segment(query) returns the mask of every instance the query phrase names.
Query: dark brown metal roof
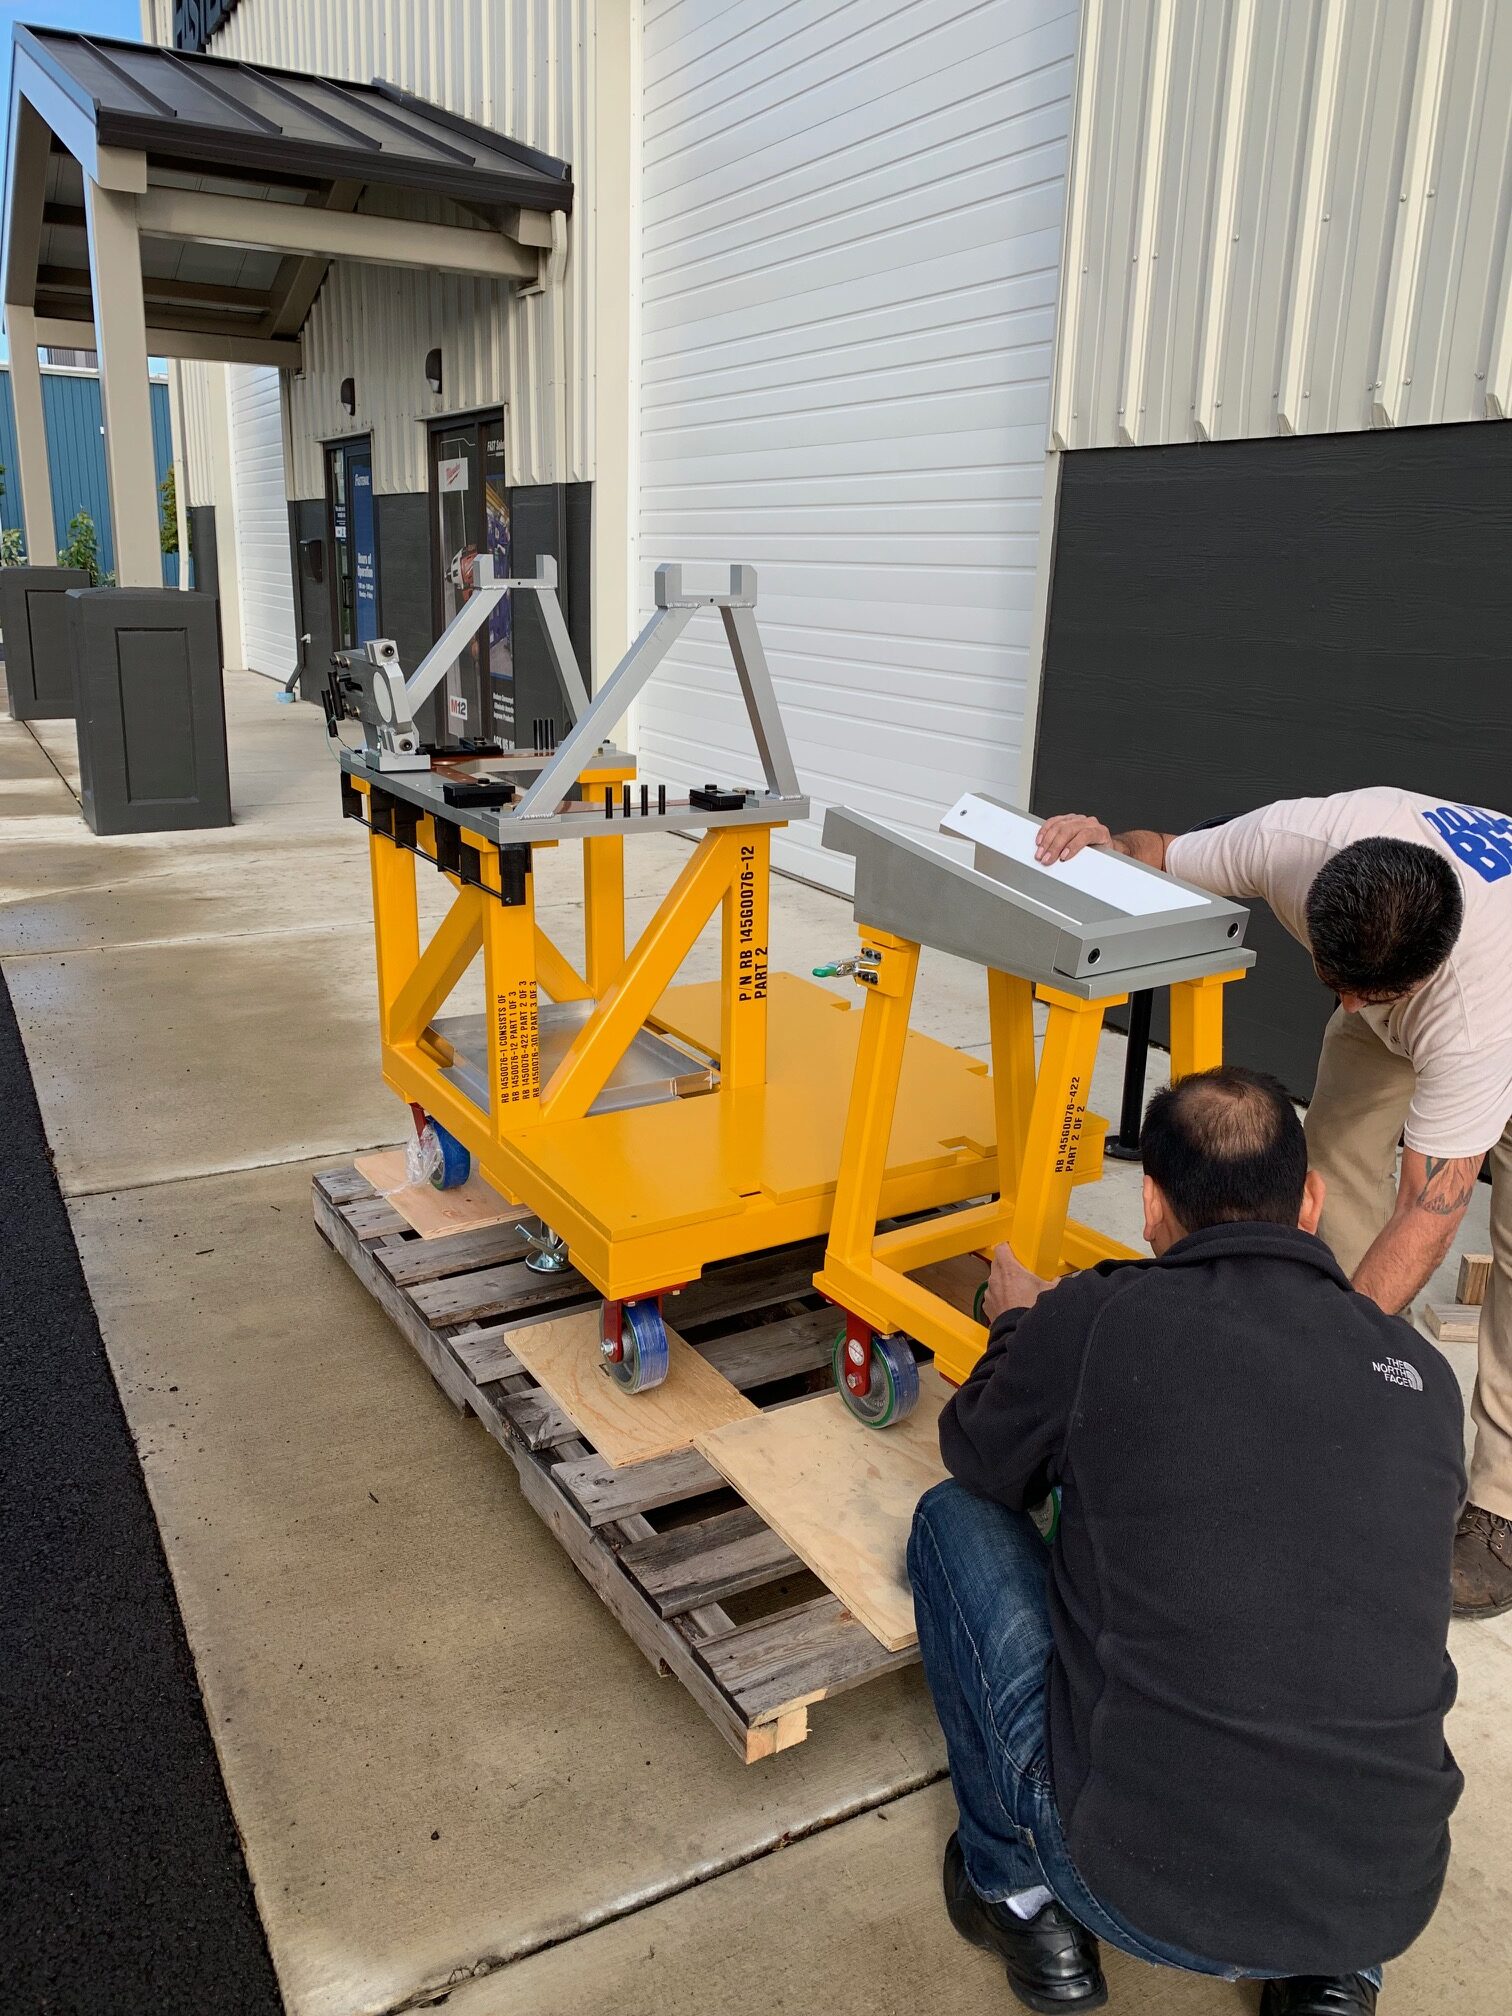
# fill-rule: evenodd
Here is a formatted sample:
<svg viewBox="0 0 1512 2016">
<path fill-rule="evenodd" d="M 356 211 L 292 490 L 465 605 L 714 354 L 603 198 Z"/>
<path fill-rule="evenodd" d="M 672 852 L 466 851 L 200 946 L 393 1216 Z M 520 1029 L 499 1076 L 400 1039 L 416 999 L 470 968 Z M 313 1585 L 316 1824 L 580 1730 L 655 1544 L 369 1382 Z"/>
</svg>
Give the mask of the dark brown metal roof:
<svg viewBox="0 0 1512 2016">
<path fill-rule="evenodd" d="M 570 165 L 379 80 L 361 86 L 303 73 L 50 29 L 17 27 L 14 38 L 94 123 L 99 142 L 212 172 L 241 171 L 264 177 L 308 176 L 424 190 L 472 204 L 508 205 L 547 211 L 570 211 L 573 193 Z"/>
</svg>

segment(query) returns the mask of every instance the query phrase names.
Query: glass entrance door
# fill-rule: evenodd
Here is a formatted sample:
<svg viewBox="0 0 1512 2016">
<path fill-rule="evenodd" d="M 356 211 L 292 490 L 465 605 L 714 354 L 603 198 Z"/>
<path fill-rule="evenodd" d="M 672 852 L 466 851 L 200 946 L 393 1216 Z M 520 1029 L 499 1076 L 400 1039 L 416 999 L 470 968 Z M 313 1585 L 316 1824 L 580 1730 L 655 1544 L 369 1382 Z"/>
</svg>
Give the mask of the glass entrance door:
<svg viewBox="0 0 1512 2016">
<path fill-rule="evenodd" d="M 431 431 L 431 493 L 435 538 L 433 552 L 433 598 L 437 634 L 475 590 L 475 562 L 481 551 L 492 555 L 496 574 L 508 575 L 510 558 L 509 504 L 505 476 L 502 415 L 439 422 Z M 451 741 L 514 743 L 514 698 L 512 645 L 512 596 L 504 597 L 484 633 L 475 637 L 445 678 L 439 728 Z"/>
</svg>

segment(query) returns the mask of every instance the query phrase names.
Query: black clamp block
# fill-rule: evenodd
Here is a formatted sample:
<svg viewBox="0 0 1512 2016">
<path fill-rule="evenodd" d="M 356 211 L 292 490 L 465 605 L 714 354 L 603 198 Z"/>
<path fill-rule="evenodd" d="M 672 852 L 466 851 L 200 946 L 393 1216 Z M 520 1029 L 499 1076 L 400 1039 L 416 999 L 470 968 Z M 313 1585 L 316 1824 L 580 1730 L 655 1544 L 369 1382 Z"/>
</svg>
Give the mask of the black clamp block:
<svg viewBox="0 0 1512 2016">
<path fill-rule="evenodd" d="M 450 780 L 442 779 L 442 792 L 445 803 L 451 806 L 490 809 L 512 804 L 517 794 L 516 786 L 506 779 Z"/>
<path fill-rule="evenodd" d="M 723 811 L 743 809 L 747 802 L 747 793 L 743 790 L 724 789 L 707 782 L 704 786 L 691 789 L 689 795 L 689 806 L 699 809 L 714 811 Z"/>
</svg>

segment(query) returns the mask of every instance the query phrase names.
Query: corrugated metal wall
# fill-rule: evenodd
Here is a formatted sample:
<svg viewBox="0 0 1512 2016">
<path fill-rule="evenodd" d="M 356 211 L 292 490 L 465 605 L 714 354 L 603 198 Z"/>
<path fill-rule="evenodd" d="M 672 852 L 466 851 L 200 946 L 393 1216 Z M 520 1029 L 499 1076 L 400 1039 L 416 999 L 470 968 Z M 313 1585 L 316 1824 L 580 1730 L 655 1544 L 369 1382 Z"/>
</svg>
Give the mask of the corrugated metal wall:
<svg viewBox="0 0 1512 2016">
<path fill-rule="evenodd" d="M 496 403 L 506 406 L 510 482 L 519 484 L 585 479 L 593 474 L 591 381 L 593 376 L 591 118 L 593 17 L 598 0 L 449 0 L 445 6 L 423 6 L 415 0 L 244 0 L 210 46 L 212 55 L 272 63 L 358 81 L 379 76 L 572 162 L 576 189 L 566 272 L 565 442 L 555 425 L 557 372 L 548 302 L 493 283 L 351 265 L 333 266 L 306 327 L 306 372 L 290 383 L 290 495 L 322 495 L 321 440 L 353 432 L 373 433 L 375 489 L 385 494 L 426 488 L 424 419 Z M 422 374 L 426 352 L 438 344 L 443 351 L 444 393 L 431 395 Z M 358 404 L 355 419 L 339 405 L 339 382 L 354 377 Z M 157 39 L 171 40 L 170 8 L 158 0 Z M 438 202 L 436 219 L 453 214 Z"/>
<path fill-rule="evenodd" d="M 798 769 L 817 816 L 777 836 L 773 859 L 821 883 L 846 882 L 851 864 L 819 846 L 822 808 L 841 802 L 928 837 L 963 788 L 1016 796 L 1024 767 L 1055 316 L 1077 19 L 1075 0 L 899 0 L 869 9 L 827 0 L 775 12 L 767 0 L 664 0 L 645 11 L 642 134 L 639 538 L 644 602 L 658 560 L 753 561 L 759 570 L 759 616 Z M 678 782 L 753 775 L 750 735 L 718 624 L 700 619 L 675 648 L 640 703 L 638 747 L 656 774 Z"/>
<path fill-rule="evenodd" d="M 89 511 L 96 528 L 102 571 L 114 569 L 113 537 L 103 439 L 99 382 L 96 375 L 44 370 L 42 374 L 43 408 L 47 438 L 55 540 L 60 547 L 65 541 L 69 522 L 79 511 Z M 8 368 L 0 367 L 0 463 L 6 471 L 4 496 L 0 498 L 0 522 L 8 529 L 22 525 L 22 509 L 11 382 Z M 150 387 L 156 473 L 160 484 L 172 462 L 168 387 L 156 380 Z M 178 555 L 163 556 L 165 585 L 177 585 Z M 50 553 L 32 557 L 50 565 L 56 556 Z"/>
<path fill-rule="evenodd" d="M 223 373 L 225 366 L 184 363 L 176 367 L 180 372 L 180 395 L 184 436 L 183 455 L 186 486 L 186 504 L 191 506 L 214 505 L 217 501 L 214 491 L 214 461 L 211 442 L 212 418 L 207 380 L 210 372 Z"/>
<path fill-rule="evenodd" d="M 1508 417 L 1512 402 L 1512 3 L 1492 0 L 1084 0 L 1053 428 L 1059 447 L 1170 442 Z"/>
</svg>

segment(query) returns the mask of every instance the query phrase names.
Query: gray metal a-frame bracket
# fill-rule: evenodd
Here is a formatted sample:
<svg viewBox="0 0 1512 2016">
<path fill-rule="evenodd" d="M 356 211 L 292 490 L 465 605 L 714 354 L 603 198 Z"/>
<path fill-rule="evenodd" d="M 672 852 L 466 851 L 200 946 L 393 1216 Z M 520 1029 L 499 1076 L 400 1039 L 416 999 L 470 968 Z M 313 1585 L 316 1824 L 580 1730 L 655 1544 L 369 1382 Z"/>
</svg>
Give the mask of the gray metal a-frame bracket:
<svg viewBox="0 0 1512 2016">
<path fill-rule="evenodd" d="M 583 771 L 700 608 L 719 609 L 773 807 L 783 817 L 804 818 L 809 805 L 801 792 L 756 624 L 757 576 L 752 565 L 732 565 L 728 593 L 695 593 L 684 590 L 680 565 L 658 566 L 655 575 L 656 610 L 618 666 L 578 719 L 510 816 L 509 823 L 554 816 Z"/>
</svg>

